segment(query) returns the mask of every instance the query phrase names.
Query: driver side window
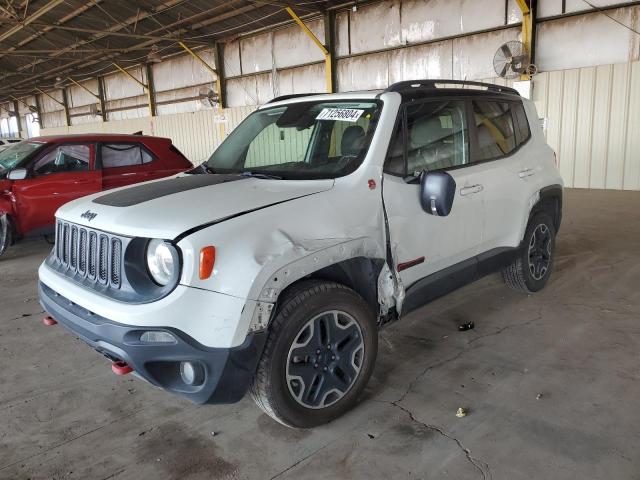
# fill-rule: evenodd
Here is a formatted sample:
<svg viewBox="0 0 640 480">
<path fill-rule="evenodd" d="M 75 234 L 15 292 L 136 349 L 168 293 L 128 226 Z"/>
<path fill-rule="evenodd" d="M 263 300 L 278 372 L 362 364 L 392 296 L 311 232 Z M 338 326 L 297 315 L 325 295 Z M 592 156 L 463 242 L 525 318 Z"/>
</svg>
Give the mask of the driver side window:
<svg viewBox="0 0 640 480">
<path fill-rule="evenodd" d="M 407 107 L 407 174 L 409 175 L 428 170 L 444 169 L 469 163 L 469 142 L 465 116 L 465 101 L 458 101 L 447 100 L 419 103 Z"/>
<path fill-rule="evenodd" d="M 33 167 L 33 173 L 37 176 L 41 176 L 56 173 L 73 172 L 88 171 L 90 164 L 90 147 L 87 145 L 62 145 L 50 150 L 37 160 Z"/>
</svg>

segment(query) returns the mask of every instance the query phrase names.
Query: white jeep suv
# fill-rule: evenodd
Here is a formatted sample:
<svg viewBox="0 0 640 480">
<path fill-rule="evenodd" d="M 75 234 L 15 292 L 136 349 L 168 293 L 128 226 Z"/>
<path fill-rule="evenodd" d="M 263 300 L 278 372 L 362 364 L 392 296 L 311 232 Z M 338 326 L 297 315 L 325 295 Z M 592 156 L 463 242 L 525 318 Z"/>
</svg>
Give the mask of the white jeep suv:
<svg viewBox="0 0 640 480">
<path fill-rule="evenodd" d="M 371 375 L 377 355 L 377 330 L 428 302 L 486 274 L 501 270 L 507 285 L 529 292 L 540 290 L 549 279 L 554 259 L 554 239 L 560 225 L 563 187 L 552 149 L 545 143 L 534 105 L 509 88 L 471 82 L 421 80 L 398 83 L 382 91 L 280 97 L 258 109 L 234 130 L 204 165 L 175 177 L 85 197 L 62 207 L 57 213 L 56 246 L 39 270 L 39 294 L 50 324 L 60 323 L 110 360 L 115 373 L 133 372 L 151 383 L 200 403 L 238 402 L 248 390 L 265 413 L 289 427 L 312 427 L 332 420 L 353 406 Z"/>
</svg>

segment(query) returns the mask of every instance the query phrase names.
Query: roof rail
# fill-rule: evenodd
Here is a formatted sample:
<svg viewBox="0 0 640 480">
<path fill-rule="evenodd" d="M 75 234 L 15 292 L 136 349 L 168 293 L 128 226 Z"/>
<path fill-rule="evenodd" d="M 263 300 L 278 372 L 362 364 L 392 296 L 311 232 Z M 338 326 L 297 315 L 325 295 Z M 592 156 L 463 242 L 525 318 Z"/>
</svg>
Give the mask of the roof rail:
<svg viewBox="0 0 640 480">
<path fill-rule="evenodd" d="M 274 98 L 267 102 L 265 103 L 268 104 L 273 103 L 294 98 L 301 97 L 319 95 L 325 94 L 323 93 L 297 93 L 299 94 L 294 94 L 282 95 Z"/>
<path fill-rule="evenodd" d="M 423 80 L 411 80 L 394 83 L 384 90 L 384 92 L 399 92 L 406 89 L 413 88 L 436 89 L 438 84 L 483 87 L 490 91 L 513 94 L 519 96 L 519 92 L 513 88 L 488 83 L 472 81 L 441 79 L 425 79 Z"/>
</svg>

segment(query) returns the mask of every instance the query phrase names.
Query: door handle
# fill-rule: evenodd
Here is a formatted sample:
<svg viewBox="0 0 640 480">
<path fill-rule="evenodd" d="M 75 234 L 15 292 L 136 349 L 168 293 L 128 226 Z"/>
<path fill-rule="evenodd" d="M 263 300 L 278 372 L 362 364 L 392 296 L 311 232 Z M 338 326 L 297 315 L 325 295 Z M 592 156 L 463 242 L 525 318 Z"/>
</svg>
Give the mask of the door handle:
<svg viewBox="0 0 640 480">
<path fill-rule="evenodd" d="M 519 178 L 525 178 L 530 176 L 535 175 L 536 171 L 535 170 L 530 168 L 525 168 L 527 169 L 521 170 L 518 174 Z"/>
<path fill-rule="evenodd" d="M 460 195 L 465 196 L 481 192 L 483 190 L 483 186 L 478 184 L 471 186 L 462 188 L 460 191 Z"/>
<path fill-rule="evenodd" d="M 87 184 L 91 182 L 88 180 L 75 180 L 77 181 L 72 182 L 77 185 L 82 184 Z"/>
</svg>

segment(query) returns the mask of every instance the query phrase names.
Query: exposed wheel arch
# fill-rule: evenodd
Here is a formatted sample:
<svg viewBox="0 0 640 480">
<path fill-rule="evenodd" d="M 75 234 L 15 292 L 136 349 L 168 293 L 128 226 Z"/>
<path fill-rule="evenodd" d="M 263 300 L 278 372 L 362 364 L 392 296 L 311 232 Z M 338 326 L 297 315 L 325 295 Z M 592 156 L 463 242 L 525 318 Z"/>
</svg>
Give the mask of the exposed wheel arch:
<svg viewBox="0 0 640 480">
<path fill-rule="evenodd" d="M 343 285 L 322 280 L 305 279 L 293 284 L 288 292 L 283 292 L 282 304 L 271 325 L 262 355 L 250 389 L 251 395 L 257 404 L 266 414 L 286 426 L 297 428 L 311 428 L 336 419 L 355 405 L 360 394 L 370 378 L 377 354 L 378 341 L 375 318 L 362 297 Z M 315 388 L 315 381 L 299 383 L 305 377 L 298 375 L 290 376 L 290 362 L 309 369 L 315 378 L 333 375 L 344 353 L 343 359 L 353 359 L 348 348 L 341 353 L 341 339 L 323 338 L 323 345 L 316 344 L 295 359 L 291 357 L 292 346 L 306 348 L 299 336 L 306 330 L 304 326 L 310 319 L 323 317 L 326 310 L 345 312 L 358 324 L 358 335 L 364 342 L 357 375 L 336 401 L 320 408 L 312 408 L 296 399 L 296 394 L 305 393 L 307 384 Z M 291 381 L 295 381 L 298 391 L 291 389 Z"/>
<path fill-rule="evenodd" d="M 284 289 L 280 294 L 276 303 L 276 311 L 281 300 L 288 297 L 298 289 L 298 285 L 309 280 L 320 280 L 337 283 L 345 286 L 353 290 L 364 299 L 373 312 L 377 314 L 379 310 L 378 293 L 378 278 L 383 267 L 384 263 L 383 259 L 363 257 L 357 257 L 344 260 L 320 269 L 306 276 L 295 281 Z"/>
<path fill-rule="evenodd" d="M 529 217 L 528 222 L 538 214 L 541 213 L 545 213 L 550 216 L 553 221 L 556 233 L 559 231 L 562 219 L 563 186 L 559 185 L 551 185 L 540 190 L 540 197 L 537 203 L 532 208 Z"/>
</svg>

